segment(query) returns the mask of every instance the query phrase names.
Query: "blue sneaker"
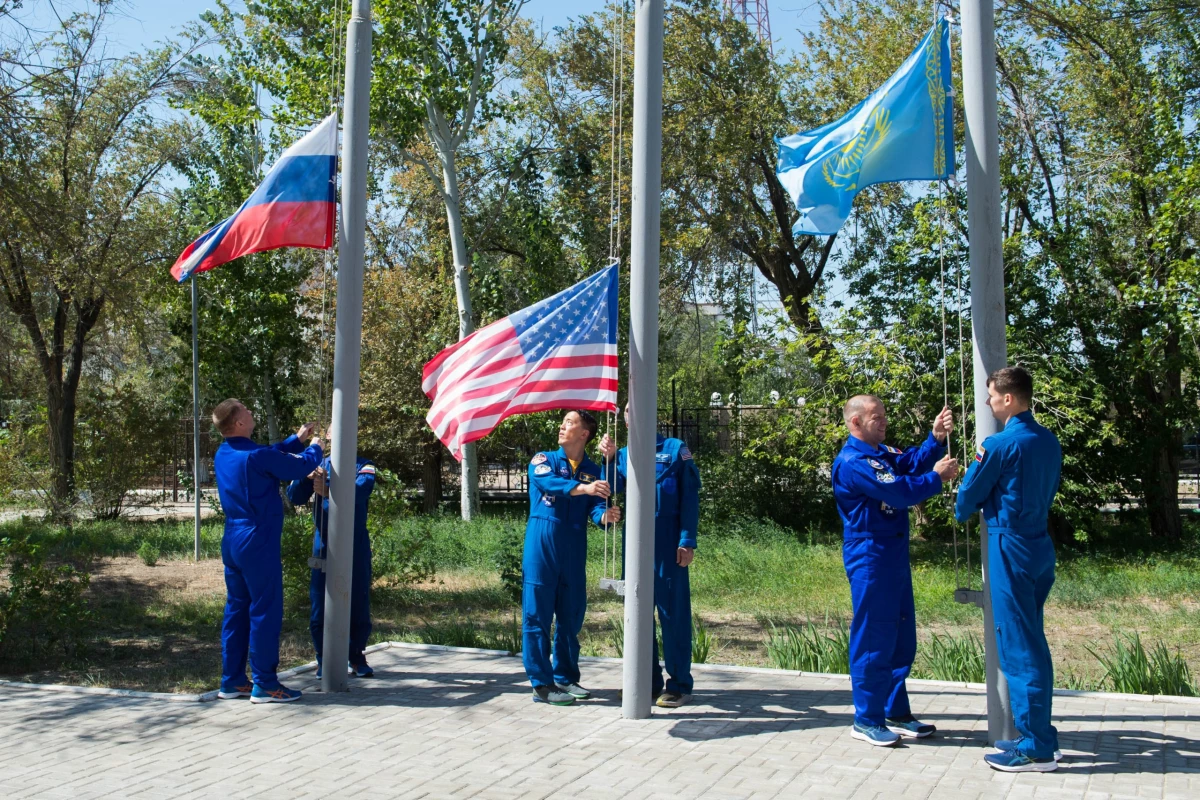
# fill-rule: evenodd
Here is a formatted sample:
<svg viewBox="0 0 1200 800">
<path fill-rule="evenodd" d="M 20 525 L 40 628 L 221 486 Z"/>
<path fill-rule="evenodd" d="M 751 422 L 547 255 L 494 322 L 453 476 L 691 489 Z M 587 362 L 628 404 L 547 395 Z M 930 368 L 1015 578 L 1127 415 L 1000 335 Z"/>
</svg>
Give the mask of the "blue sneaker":
<svg viewBox="0 0 1200 800">
<path fill-rule="evenodd" d="M 851 734 L 852 738 L 863 740 L 874 746 L 895 746 L 900 740 L 900 736 L 881 726 L 866 726 L 855 723 L 852 727 Z"/>
<path fill-rule="evenodd" d="M 252 692 L 252 682 L 244 677 L 242 682 L 236 682 L 232 684 L 226 683 L 221 683 L 217 696 L 220 699 L 233 699 L 245 697 L 250 697 Z"/>
<path fill-rule="evenodd" d="M 1005 752 L 987 755 L 983 758 L 988 766 L 999 771 L 1008 772 L 1052 772 L 1056 770 L 1059 764 L 1052 758 L 1034 759 L 1013 750 Z"/>
<path fill-rule="evenodd" d="M 364 660 L 361 664 L 357 665 L 350 664 L 348 667 L 348 674 L 360 678 L 368 678 L 373 677 L 374 673 L 373 668 Z"/>
<path fill-rule="evenodd" d="M 276 684 L 274 688 L 267 689 L 255 683 L 250 698 L 250 702 L 255 704 L 270 703 L 284 703 L 299 700 L 302 696 L 302 692 L 288 688 L 280 684 Z"/>
<path fill-rule="evenodd" d="M 899 718 L 889 718 L 885 720 L 887 729 L 903 738 L 926 738 L 936 731 L 936 727 L 931 724 L 921 723 L 910 714 L 905 717 Z"/>
<path fill-rule="evenodd" d="M 997 750 L 1001 752 L 1007 752 L 1016 750 L 1021 739 L 1015 739 L 1013 740 L 997 740 L 993 746 Z M 1061 749 L 1056 749 L 1053 754 L 1054 761 L 1058 762 L 1062 760 L 1063 756 Z"/>
</svg>

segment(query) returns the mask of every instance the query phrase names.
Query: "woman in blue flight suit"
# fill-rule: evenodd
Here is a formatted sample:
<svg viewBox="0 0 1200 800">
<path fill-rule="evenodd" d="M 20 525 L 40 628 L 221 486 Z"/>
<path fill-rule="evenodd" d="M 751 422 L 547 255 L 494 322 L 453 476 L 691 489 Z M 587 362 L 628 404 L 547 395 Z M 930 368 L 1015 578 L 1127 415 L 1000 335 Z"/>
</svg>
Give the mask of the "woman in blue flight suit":
<svg viewBox="0 0 1200 800">
<path fill-rule="evenodd" d="M 357 463 L 354 524 L 354 544 L 350 599 L 349 648 L 349 673 L 364 678 L 373 676 L 373 671 L 366 661 L 364 652 L 372 629 L 370 614 L 370 591 L 372 580 L 372 556 L 367 521 L 369 499 L 375 485 L 375 465 L 370 461 L 359 456 Z M 288 499 L 296 506 L 306 505 L 315 493 L 322 499 L 313 505 L 314 533 L 313 556 L 322 560 L 327 557 L 326 530 L 329 518 L 329 489 L 332 472 L 330 459 L 326 459 L 320 468 L 307 476 L 290 484 L 287 490 Z M 320 569 L 312 569 L 310 579 L 310 631 L 318 663 L 318 678 L 321 671 L 326 573 Z"/>
<path fill-rule="evenodd" d="M 284 512 L 278 485 L 308 475 L 322 460 L 321 440 L 314 438 L 306 450 L 302 441 L 310 436 L 314 425 L 308 423 L 281 443 L 265 447 L 250 440 L 256 425 L 252 415 L 241 402 L 230 398 L 214 408 L 212 420 L 225 439 L 214 456 L 214 472 L 225 521 L 221 547 L 227 590 L 227 600 L 222 628 L 222 680 L 217 697 L 225 699 L 249 696 L 253 703 L 288 702 L 300 699 L 302 692 L 285 687 L 278 681 L 279 641 L 283 616 L 281 541 Z M 244 676 L 248 656 L 253 675 L 252 685 Z"/>
<path fill-rule="evenodd" d="M 652 694 L 658 706 L 665 708 L 679 707 L 687 702 L 694 688 L 691 672 L 691 616 L 689 567 L 695 552 L 699 512 L 700 474 L 690 451 L 682 440 L 657 435 L 656 443 L 656 478 L 654 588 L 655 604 L 662 629 L 663 658 L 668 676 L 665 687 L 656 642 L 653 649 Z M 627 476 L 628 448 L 622 448 L 616 453 L 615 493 L 624 493 Z M 616 446 L 606 436 L 599 446 L 606 461 L 612 458 Z M 624 413 L 628 425 L 628 407 Z"/>
<path fill-rule="evenodd" d="M 916 654 L 916 633 L 909 549 L 909 508 L 940 493 L 943 485 L 957 476 L 958 462 L 948 456 L 939 460 L 953 423 L 949 409 L 942 409 L 926 442 L 905 451 L 883 444 L 887 428 L 886 412 L 880 399 L 862 394 L 847 401 L 843 414 L 851 435 L 830 469 L 835 499 L 844 525 L 844 563 L 851 590 L 853 614 L 850 631 L 850 675 L 855 714 L 851 735 L 877 746 L 895 745 L 901 737 L 923 738 L 934 732 L 934 726 L 918 722 L 911 713 L 905 683 Z"/>
<path fill-rule="evenodd" d="M 566 413 L 558 433 L 559 450 L 536 453 L 528 467 L 530 512 L 525 535 L 523 559 L 523 594 L 522 659 L 533 688 L 534 701 L 566 706 L 591 696 L 579 683 L 579 635 L 586 611 L 586 582 L 587 524 L 589 518 L 598 525 L 620 521 L 620 510 L 615 507 L 605 510 L 605 500 L 610 494 L 609 485 L 600 479 L 600 468 L 584 454 L 586 446 L 596 433 L 597 422 L 586 410 Z M 551 624 L 556 620 L 551 664 Z"/>
</svg>

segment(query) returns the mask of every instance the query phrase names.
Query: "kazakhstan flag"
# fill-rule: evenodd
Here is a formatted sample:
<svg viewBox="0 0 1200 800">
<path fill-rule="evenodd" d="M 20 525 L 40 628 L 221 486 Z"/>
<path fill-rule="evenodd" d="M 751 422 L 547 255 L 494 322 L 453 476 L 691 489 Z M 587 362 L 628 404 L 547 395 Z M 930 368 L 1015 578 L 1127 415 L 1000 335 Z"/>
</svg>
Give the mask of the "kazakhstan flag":
<svg viewBox="0 0 1200 800">
<path fill-rule="evenodd" d="M 948 25 L 941 17 L 895 74 L 880 88 L 842 118 L 820 128 L 779 139 L 778 179 L 801 212 L 793 233 L 833 235 L 848 218 L 857 192 L 868 185 L 892 181 L 945 179 L 952 173 L 954 153 Z"/>
</svg>

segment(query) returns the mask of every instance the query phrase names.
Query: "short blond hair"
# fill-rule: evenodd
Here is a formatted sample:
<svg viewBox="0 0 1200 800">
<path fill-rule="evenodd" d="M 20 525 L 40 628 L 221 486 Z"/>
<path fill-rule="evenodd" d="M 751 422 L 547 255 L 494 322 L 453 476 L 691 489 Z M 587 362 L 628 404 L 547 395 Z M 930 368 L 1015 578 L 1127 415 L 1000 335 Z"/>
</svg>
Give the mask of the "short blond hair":
<svg viewBox="0 0 1200 800">
<path fill-rule="evenodd" d="M 230 398 L 223 401 L 215 407 L 212 413 L 212 422 L 223 436 L 227 436 L 237 416 L 239 410 L 245 408 L 244 404 L 239 400 L 234 398 Z"/>
</svg>

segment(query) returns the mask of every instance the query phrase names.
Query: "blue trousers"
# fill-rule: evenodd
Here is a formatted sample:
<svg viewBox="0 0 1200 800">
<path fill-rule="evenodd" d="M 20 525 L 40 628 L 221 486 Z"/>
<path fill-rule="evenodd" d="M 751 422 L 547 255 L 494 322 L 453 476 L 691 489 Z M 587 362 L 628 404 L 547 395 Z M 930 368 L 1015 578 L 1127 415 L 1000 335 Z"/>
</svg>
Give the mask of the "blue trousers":
<svg viewBox="0 0 1200 800">
<path fill-rule="evenodd" d="M 691 695 L 693 688 L 693 679 L 691 673 L 691 613 L 689 569 L 681 567 L 676 563 L 679 534 L 677 519 L 658 517 L 656 521 L 654 592 L 655 604 L 662 633 L 662 655 L 667 674 L 665 685 L 667 691 Z M 655 694 L 665 688 L 658 656 L 657 640 L 653 649 L 652 688 Z"/>
<path fill-rule="evenodd" d="M 1051 537 L 1045 533 L 1038 535 L 991 534 L 988 538 L 991 599 L 1000 667 L 1007 681 L 1011 708 L 1020 738 L 1017 748 L 1019 752 L 1033 758 L 1048 758 L 1059 748 L 1057 730 L 1051 723 L 1053 687 L 1053 664 L 1044 631 L 1044 605 L 1055 580 L 1056 555 Z"/>
<path fill-rule="evenodd" d="M 849 643 L 850 673 L 856 723 L 866 726 L 884 726 L 886 718 L 900 718 L 911 713 L 905 683 L 916 655 L 916 632 L 908 537 L 900 536 L 846 539 L 843 547 L 844 563 L 850 586 L 853 611 Z"/>
<path fill-rule="evenodd" d="M 227 600 L 222 628 L 222 682 L 228 684 L 241 684 L 245 679 L 247 660 L 250 664 L 254 683 L 266 688 L 273 688 L 279 683 L 276 675 L 279 658 L 279 643 L 283 617 L 283 591 L 281 551 L 282 518 L 276 523 L 257 524 L 249 521 L 228 520 L 222 542 L 222 554 L 227 592 Z"/>
<path fill-rule="evenodd" d="M 560 533 L 552 521 L 531 518 L 527 526 L 523 564 L 524 579 L 522 598 L 523 619 L 522 632 L 522 656 L 525 669 L 533 687 L 578 683 L 580 679 L 578 661 L 580 649 L 578 638 L 586 614 L 586 539 L 575 543 L 569 535 Z"/>
<path fill-rule="evenodd" d="M 372 564 L 369 538 L 364 529 L 361 536 L 356 530 L 350 597 L 349 649 L 349 662 L 357 667 L 366 663 L 364 652 L 372 630 L 370 611 L 370 591 L 372 580 Z M 322 659 L 326 576 L 321 570 L 312 570 L 310 578 L 310 632 L 318 661 Z M 323 550 L 320 557 L 324 558 L 327 553 Z"/>
</svg>

